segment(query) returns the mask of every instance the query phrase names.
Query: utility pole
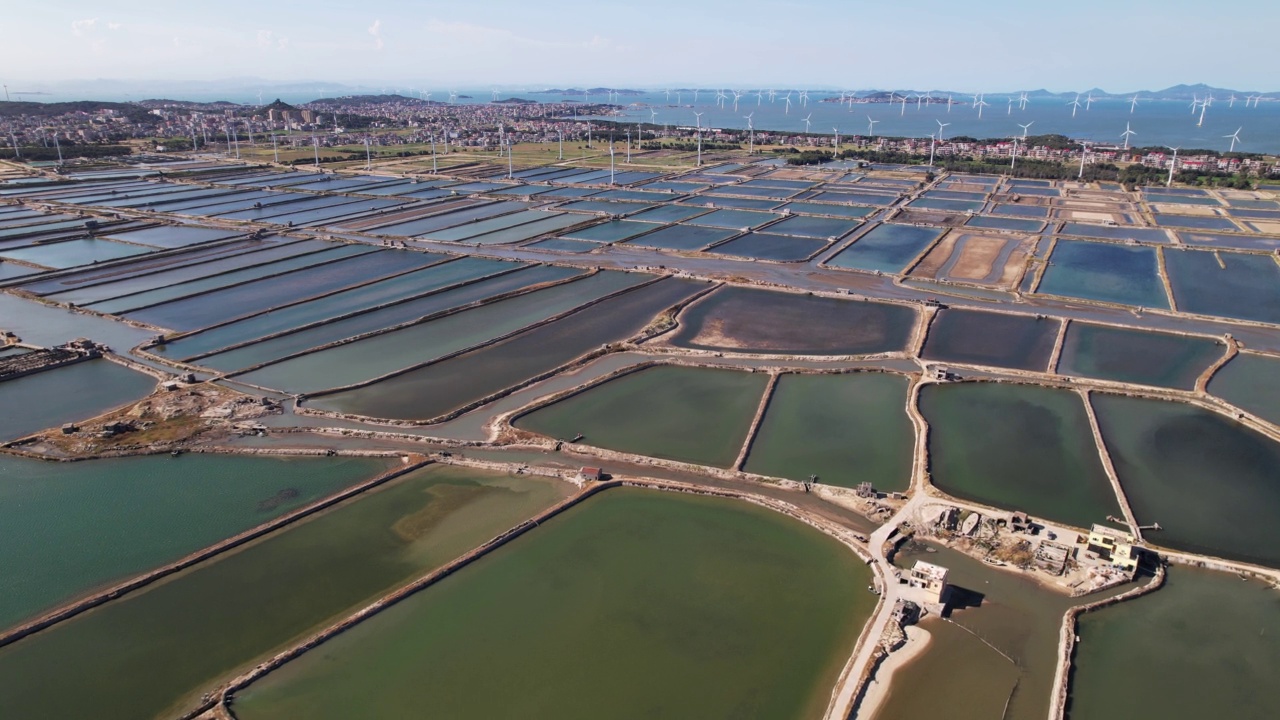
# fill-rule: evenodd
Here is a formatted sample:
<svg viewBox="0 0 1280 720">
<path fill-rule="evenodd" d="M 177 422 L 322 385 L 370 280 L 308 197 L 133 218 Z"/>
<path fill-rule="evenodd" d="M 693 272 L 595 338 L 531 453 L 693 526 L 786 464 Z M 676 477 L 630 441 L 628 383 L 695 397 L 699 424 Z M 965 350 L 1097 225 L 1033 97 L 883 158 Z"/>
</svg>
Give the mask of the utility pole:
<svg viewBox="0 0 1280 720">
<path fill-rule="evenodd" d="M 279 165 L 278 146 L 278 137 L 273 132 L 272 137 L 273 145 L 274 163 Z"/>
</svg>

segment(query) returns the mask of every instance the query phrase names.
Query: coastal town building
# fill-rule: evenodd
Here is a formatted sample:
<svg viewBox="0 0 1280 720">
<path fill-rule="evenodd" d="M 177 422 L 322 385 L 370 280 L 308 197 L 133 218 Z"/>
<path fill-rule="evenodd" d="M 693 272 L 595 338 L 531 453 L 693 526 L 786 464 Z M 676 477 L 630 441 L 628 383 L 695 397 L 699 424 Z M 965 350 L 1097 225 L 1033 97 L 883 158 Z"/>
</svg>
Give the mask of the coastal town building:
<svg viewBox="0 0 1280 720">
<path fill-rule="evenodd" d="M 1136 572 L 1140 557 L 1140 549 L 1131 533 L 1101 525 L 1093 524 L 1086 542 L 1086 552 L 1107 562 L 1112 566 L 1131 574 Z"/>
<path fill-rule="evenodd" d="M 943 603 L 948 589 L 948 570 L 944 567 L 923 561 L 917 561 L 910 571 L 906 579 L 910 588 L 923 590 L 929 602 L 938 603 Z"/>
</svg>

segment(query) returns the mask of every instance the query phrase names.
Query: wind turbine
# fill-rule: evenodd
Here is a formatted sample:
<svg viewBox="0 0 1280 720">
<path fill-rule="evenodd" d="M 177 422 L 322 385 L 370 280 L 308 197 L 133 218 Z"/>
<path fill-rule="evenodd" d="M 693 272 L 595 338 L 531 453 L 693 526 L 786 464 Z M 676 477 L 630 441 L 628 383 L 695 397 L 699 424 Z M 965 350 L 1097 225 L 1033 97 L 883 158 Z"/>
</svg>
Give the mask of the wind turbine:
<svg viewBox="0 0 1280 720">
<path fill-rule="evenodd" d="M 943 123 L 939 120 L 934 120 L 939 126 L 938 136 L 938 140 L 941 141 L 943 137 L 943 132 L 945 127 L 949 126 L 952 123 Z"/>
<path fill-rule="evenodd" d="M 698 112 L 694 112 L 697 123 L 697 166 L 701 167 L 702 163 L 701 158 L 701 139 L 700 120 L 702 113 Z"/>
<path fill-rule="evenodd" d="M 1126 122 L 1126 131 L 1121 135 L 1124 139 L 1124 149 L 1127 150 L 1129 149 L 1129 137 L 1136 134 L 1136 132 L 1131 130 L 1130 123 Z"/>
<path fill-rule="evenodd" d="M 1083 141 L 1079 143 L 1082 148 L 1080 169 L 1079 170 L 1078 179 L 1082 181 L 1086 158 L 1088 151 L 1088 141 Z"/>
<path fill-rule="evenodd" d="M 874 137 L 874 125 L 880 121 L 872 119 L 869 115 L 867 117 L 869 122 L 868 137 Z"/>
<path fill-rule="evenodd" d="M 799 93 L 799 98 L 803 107 L 807 107 L 808 99 L 808 94 L 807 90 L 801 90 Z"/>
<path fill-rule="evenodd" d="M 1024 124 L 1018 124 L 1018 126 L 1022 128 L 1023 132 L 1022 138 L 1025 142 L 1028 134 L 1029 127 L 1034 124 L 1034 121 Z"/>
<path fill-rule="evenodd" d="M 839 132 L 838 127 L 833 127 L 834 137 L 834 155 L 838 157 L 839 153 Z"/>
<path fill-rule="evenodd" d="M 1090 92 L 1087 97 L 1085 108 L 1087 112 L 1091 109 L 1091 105 L 1094 100 Z"/>
<path fill-rule="evenodd" d="M 1081 105 L 1080 101 L 1080 97 L 1077 92 L 1075 99 L 1067 104 L 1067 105 L 1072 107 L 1072 117 L 1075 118 L 1078 110 Z"/>
<path fill-rule="evenodd" d="M 1018 136 L 1014 135 L 1012 139 L 1013 139 L 1013 147 L 1011 155 L 1011 175 L 1013 170 L 1016 166 L 1016 157 L 1018 145 Z"/>
<path fill-rule="evenodd" d="M 457 91 L 449 91 L 449 103 L 455 103 L 457 99 Z"/>
<path fill-rule="evenodd" d="M 811 121 L 812 113 L 811 113 L 802 120 L 806 126 L 806 135 L 810 132 L 811 125 Z"/>
<path fill-rule="evenodd" d="M 752 120 L 754 113 L 752 113 L 744 117 L 748 122 L 749 140 L 749 155 L 753 153 L 753 124 Z"/>
<path fill-rule="evenodd" d="M 1170 164 L 1169 174 L 1166 185 L 1167 187 L 1171 186 L 1176 166 L 1179 147 L 1173 147 L 1165 146 L 1174 151 Z"/>
<path fill-rule="evenodd" d="M 1007 115 L 1011 115 L 1013 103 L 1014 103 L 1014 99 L 1011 95 L 1008 99 Z"/>
<path fill-rule="evenodd" d="M 1130 100 L 1131 108 L 1131 115 L 1135 111 L 1139 101 L 1139 97 L 1136 93 Z"/>
<path fill-rule="evenodd" d="M 1205 112 L 1211 101 L 1207 100 L 1202 102 L 1200 108 L 1201 108 L 1200 113 L 1199 119 L 1197 123 L 1197 127 L 1201 127 L 1203 123 Z"/>
<path fill-rule="evenodd" d="M 1025 110 L 1028 103 L 1028 94 L 1025 92 L 1021 92 L 1019 100 L 1020 110 Z"/>
<path fill-rule="evenodd" d="M 1229 97 L 1229 108 L 1233 108 L 1234 107 L 1234 103 L 1237 99 L 1237 97 L 1233 94 L 1232 93 Z"/>
<path fill-rule="evenodd" d="M 741 93 L 735 90 L 732 93 L 734 97 L 734 112 L 736 113 L 738 110 L 738 106 L 739 100 L 741 96 Z"/>
<path fill-rule="evenodd" d="M 761 106 L 763 98 L 763 91 L 757 90 L 755 94 L 758 100 L 757 105 L 759 107 Z"/>
<path fill-rule="evenodd" d="M 901 98 L 901 107 L 900 116 L 905 116 L 905 111 L 906 103 L 908 98 L 905 93 Z"/>
<path fill-rule="evenodd" d="M 917 103 L 917 110 L 920 111 L 925 95 L 916 93 Z"/>
<path fill-rule="evenodd" d="M 1236 143 L 1240 141 L 1239 134 L 1243 127 L 1239 127 L 1234 133 L 1223 137 L 1231 139 L 1230 147 L 1228 152 L 1234 152 L 1234 148 Z"/>
<path fill-rule="evenodd" d="M 951 111 L 953 100 L 952 95 L 949 94 L 947 101 L 947 109 L 948 115 Z"/>
<path fill-rule="evenodd" d="M 978 119 L 981 120 L 983 113 L 983 108 L 990 105 L 980 96 L 976 103 L 978 110 Z"/>
<path fill-rule="evenodd" d="M 790 92 L 783 98 L 786 104 L 785 114 L 789 115 L 789 110 L 791 105 Z"/>
<path fill-rule="evenodd" d="M 931 142 L 930 149 L 930 156 L 928 166 L 931 167 L 933 166 L 934 160 L 936 141 L 935 135 L 932 132 L 930 135 Z"/>
<path fill-rule="evenodd" d="M 611 139 L 609 146 L 610 164 L 610 186 L 615 185 L 615 152 L 613 143 Z"/>
</svg>

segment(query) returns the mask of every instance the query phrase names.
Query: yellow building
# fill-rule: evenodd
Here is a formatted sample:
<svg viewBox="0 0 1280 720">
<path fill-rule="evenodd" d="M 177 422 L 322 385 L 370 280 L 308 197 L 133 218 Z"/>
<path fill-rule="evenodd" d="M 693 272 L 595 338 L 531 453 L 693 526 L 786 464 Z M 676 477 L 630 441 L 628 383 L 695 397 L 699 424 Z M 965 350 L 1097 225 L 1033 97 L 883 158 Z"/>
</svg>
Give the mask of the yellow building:
<svg viewBox="0 0 1280 720">
<path fill-rule="evenodd" d="M 1130 573 L 1136 572 L 1140 556 L 1136 540 L 1131 533 L 1096 524 L 1091 528 L 1086 544 L 1087 550 L 1107 561 L 1113 566 Z"/>
</svg>

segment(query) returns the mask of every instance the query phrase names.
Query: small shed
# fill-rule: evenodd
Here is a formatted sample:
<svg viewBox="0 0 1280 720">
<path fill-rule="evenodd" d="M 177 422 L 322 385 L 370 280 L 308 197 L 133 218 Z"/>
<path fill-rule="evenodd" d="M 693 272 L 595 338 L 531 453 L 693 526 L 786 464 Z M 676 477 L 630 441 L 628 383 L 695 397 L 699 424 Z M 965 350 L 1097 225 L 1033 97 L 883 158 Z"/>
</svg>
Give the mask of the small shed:
<svg viewBox="0 0 1280 720">
<path fill-rule="evenodd" d="M 600 481 L 603 477 L 603 472 L 601 468 L 595 467 L 582 467 L 580 470 L 579 475 L 583 480 L 592 481 Z"/>
</svg>

